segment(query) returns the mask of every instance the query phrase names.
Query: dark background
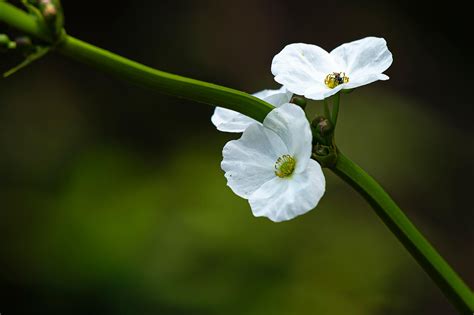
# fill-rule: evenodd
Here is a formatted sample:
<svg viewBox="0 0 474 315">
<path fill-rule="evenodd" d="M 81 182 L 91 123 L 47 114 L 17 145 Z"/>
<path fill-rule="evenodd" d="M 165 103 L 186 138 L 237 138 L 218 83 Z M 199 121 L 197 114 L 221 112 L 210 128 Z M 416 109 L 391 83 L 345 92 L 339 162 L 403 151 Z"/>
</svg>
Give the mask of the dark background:
<svg viewBox="0 0 474 315">
<path fill-rule="evenodd" d="M 252 217 L 248 204 L 228 190 L 220 165 L 222 145 L 237 136 L 217 132 L 210 122 L 211 107 L 162 95 L 132 85 L 53 53 L 0 83 L 0 314 L 9 314 L 343 314 L 455 314 L 449 303 L 359 196 L 328 171 L 327 193 L 316 210 L 289 222 L 277 224 Z M 403 1 L 241 1 L 64 1 L 67 33 L 99 46 L 163 70 L 252 92 L 277 86 L 270 71 L 271 58 L 287 44 L 295 42 L 314 43 L 328 50 L 346 42 L 369 36 L 385 37 L 395 60 L 387 72 L 391 80 L 368 85 L 342 98 L 338 138 L 339 147 L 382 183 L 409 216 L 467 282 L 474 288 L 474 216 L 471 191 L 474 169 L 472 86 L 471 16 L 461 2 L 441 4 Z M 15 54 L 1 54 L 0 67 L 4 71 L 21 59 Z M 310 111 L 320 111 L 321 104 L 315 101 Z M 0 23 L 0 32 L 9 31 Z"/>
</svg>

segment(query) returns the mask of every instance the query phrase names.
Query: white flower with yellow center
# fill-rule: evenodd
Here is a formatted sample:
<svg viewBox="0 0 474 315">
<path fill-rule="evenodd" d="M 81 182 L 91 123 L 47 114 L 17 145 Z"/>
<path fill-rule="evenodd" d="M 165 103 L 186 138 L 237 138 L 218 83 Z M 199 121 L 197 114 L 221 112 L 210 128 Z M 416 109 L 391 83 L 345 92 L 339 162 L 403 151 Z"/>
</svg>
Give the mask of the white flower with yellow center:
<svg viewBox="0 0 474 315">
<path fill-rule="evenodd" d="M 319 163 L 311 159 L 312 143 L 312 136 L 309 124 L 303 110 L 291 103 L 287 103 L 271 111 L 264 120 L 263 124 L 253 123 L 244 131 L 240 139 L 228 142 L 223 149 L 223 159 L 221 166 L 224 171 L 228 186 L 239 196 L 248 200 L 254 215 L 267 217 L 271 220 L 277 222 L 288 220 L 307 212 L 315 207 L 325 192 L 325 179 Z"/>
<path fill-rule="evenodd" d="M 380 80 L 389 80 L 388 76 L 382 73 L 391 66 L 393 60 L 391 52 L 388 50 L 386 42 L 383 38 L 369 37 L 344 44 L 336 48 L 329 53 L 325 50 L 315 45 L 299 43 L 287 45 L 283 50 L 274 57 L 271 69 L 277 82 L 284 85 L 288 90 L 296 94 L 303 95 L 307 98 L 315 100 L 321 100 L 333 95 L 343 89 L 352 89 Z"/>
<path fill-rule="evenodd" d="M 249 126 L 257 121 L 238 112 L 220 107 L 216 107 L 211 120 L 218 130 L 225 132 L 235 132 L 239 133 L 244 131 Z M 293 94 L 283 87 L 277 90 L 263 90 L 252 95 L 267 102 L 277 107 L 289 102 Z"/>
</svg>

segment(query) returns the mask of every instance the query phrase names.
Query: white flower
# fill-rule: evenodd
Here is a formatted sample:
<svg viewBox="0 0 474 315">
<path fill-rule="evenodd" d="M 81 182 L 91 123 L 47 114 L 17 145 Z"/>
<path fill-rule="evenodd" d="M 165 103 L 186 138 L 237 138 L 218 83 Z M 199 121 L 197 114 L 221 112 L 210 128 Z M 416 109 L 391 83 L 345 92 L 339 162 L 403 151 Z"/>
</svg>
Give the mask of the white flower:
<svg viewBox="0 0 474 315">
<path fill-rule="evenodd" d="M 220 107 L 216 107 L 213 115 L 211 118 L 212 123 L 216 126 L 218 130 L 225 132 L 242 132 L 249 126 L 257 121 L 238 112 Z M 293 94 L 284 87 L 277 90 L 263 90 L 252 95 L 267 102 L 277 107 L 289 102 Z"/>
<path fill-rule="evenodd" d="M 303 95 L 310 99 L 321 100 L 335 94 L 343 89 L 351 89 L 380 80 L 388 80 L 388 76 L 382 73 L 391 65 L 393 60 L 391 52 L 387 48 L 386 41 L 382 38 L 368 37 L 363 39 L 344 44 L 336 48 L 329 53 L 323 49 L 315 45 L 299 43 L 288 45 L 273 58 L 271 70 L 277 82 L 284 85 L 287 89 L 296 94 Z"/>
<path fill-rule="evenodd" d="M 228 186 L 239 196 L 248 200 L 254 215 L 258 217 L 264 216 L 275 222 L 289 220 L 314 208 L 318 203 L 325 191 L 325 179 L 321 168 L 317 161 L 311 159 L 312 143 L 312 136 L 309 124 L 302 109 L 294 104 L 288 103 L 271 111 L 264 120 L 263 124 L 253 123 L 244 131 L 240 139 L 228 142 L 223 149 L 223 159 L 221 166 L 224 171 Z"/>
</svg>

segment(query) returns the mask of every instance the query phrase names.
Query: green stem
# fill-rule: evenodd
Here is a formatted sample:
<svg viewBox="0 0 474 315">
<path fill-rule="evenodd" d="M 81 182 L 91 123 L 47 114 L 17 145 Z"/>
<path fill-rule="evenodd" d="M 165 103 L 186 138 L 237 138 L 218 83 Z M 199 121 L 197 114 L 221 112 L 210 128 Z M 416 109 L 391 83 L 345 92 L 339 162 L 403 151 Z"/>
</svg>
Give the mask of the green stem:
<svg viewBox="0 0 474 315">
<path fill-rule="evenodd" d="M 332 116 L 331 114 L 332 121 L 331 121 L 334 127 L 336 126 L 339 112 L 340 94 L 340 92 L 339 92 L 333 96 L 333 105 Z"/>
<path fill-rule="evenodd" d="M 168 94 L 215 106 L 225 107 L 242 113 L 259 121 L 263 121 L 266 116 L 273 108 L 273 106 L 255 97 L 243 92 L 214 84 L 188 78 L 168 73 L 154 69 L 92 45 L 70 36 L 69 36 L 56 48 L 60 53 L 77 60 L 91 65 L 142 86 Z"/>
<path fill-rule="evenodd" d="M 12 5 L 5 2 L 0 2 L 0 21 L 12 27 L 37 38 L 44 41 L 49 42 L 52 40 L 50 37 L 46 27 L 42 24 L 33 16 L 19 9 Z"/>
<path fill-rule="evenodd" d="M 88 64 L 145 87 L 165 93 L 199 102 L 225 107 L 239 112 L 260 121 L 272 110 L 273 106 L 246 93 L 237 90 L 160 71 L 125 58 L 66 35 L 55 48 L 59 53 Z M 391 230 L 448 297 L 455 306 L 464 314 L 472 314 L 474 310 L 474 298 L 470 290 L 413 225 L 392 200 L 376 182 L 360 168 L 340 153 L 333 171 L 361 193 L 375 209 L 377 213 Z M 35 18 L 19 9 L 0 0 L 0 22 L 4 22 L 13 27 L 38 39 L 52 44 L 47 31 Z M 334 125 L 337 121 L 340 94 L 337 93 L 334 100 L 332 117 Z"/>
<path fill-rule="evenodd" d="M 362 169 L 340 152 L 338 152 L 338 159 L 333 171 L 335 173 L 356 190 L 371 204 L 377 214 L 387 226 L 427 273 L 434 280 L 438 286 L 456 307 L 461 314 L 467 314 L 472 315 L 474 312 L 474 296 L 471 291 L 456 273 L 423 236 L 391 198 L 375 180 Z"/>
<path fill-rule="evenodd" d="M 332 124 L 333 122 L 329 108 L 328 99 L 329 98 L 325 98 L 323 101 L 324 105 L 324 115 L 326 119 L 328 119 Z"/>
<path fill-rule="evenodd" d="M 70 36 L 66 35 L 55 48 L 59 53 L 90 65 L 142 86 L 174 96 L 212 105 L 219 106 L 234 110 L 262 122 L 266 116 L 274 107 L 266 102 L 246 93 L 233 89 L 210 83 L 188 78 L 154 69 L 92 45 Z M 33 17 L 15 7 L 4 2 L 0 2 L 0 20 L 26 33 L 44 40 L 48 38 L 46 30 L 39 25 Z"/>
</svg>

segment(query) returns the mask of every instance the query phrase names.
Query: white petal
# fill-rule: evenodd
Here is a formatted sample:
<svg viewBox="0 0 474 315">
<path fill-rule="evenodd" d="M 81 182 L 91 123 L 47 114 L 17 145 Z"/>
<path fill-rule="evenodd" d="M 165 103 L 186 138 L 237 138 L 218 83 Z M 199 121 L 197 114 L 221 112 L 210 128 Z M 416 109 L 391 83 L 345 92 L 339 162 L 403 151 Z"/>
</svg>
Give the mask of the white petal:
<svg viewBox="0 0 474 315">
<path fill-rule="evenodd" d="M 283 86 L 280 89 L 276 90 L 263 90 L 253 94 L 253 96 L 254 96 L 263 100 L 271 104 L 276 107 L 280 107 L 282 105 L 286 103 L 289 103 L 293 95 L 293 93 L 289 91 Z"/>
<path fill-rule="evenodd" d="M 276 177 L 274 168 L 276 160 L 281 156 L 289 153 L 287 148 L 280 137 L 275 133 L 267 128 L 265 128 L 260 124 L 256 123 L 249 126 L 244 132 L 239 140 L 230 141 L 224 146 L 223 153 L 223 160 L 220 167 L 225 171 L 225 176 L 227 179 L 227 184 L 235 193 L 241 197 L 246 198 L 259 188 L 266 182 Z"/>
<path fill-rule="evenodd" d="M 216 107 L 214 113 L 211 118 L 212 123 L 214 124 L 219 131 L 228 132 L 243 132 L 250 124 L 258 122 L 253 119 L 238 112 L 224 108 L 220 107 Z"/>
<path fill-rule="evenodd" d="M 251 124 L 257 122 L 253 119 L 235 111 L 220 107 L 216 107 L 214 113 L 211 118 L 212 123 L 214 124 L 219 131 L 228 132 L 242 132 Z M 292 93 L 282 86 L 279 90 L 265 90 L 258 92 L 253 95 L 277 107 L 289 102 L 292 96 Z"/>
<path fill-rule="evenodd" d="M 253 214 L 258 217 L 262 216 L 266 217 L 275 222 L 279 222 L 291 219 L 307 212 L 316 207 L 325 191 L 325 178 L 320 166 L 316 161 L 310 160 L 306 169 L 303 173 L 295 174 L 291 177 L 287 178 L 282 178 L 276 177 L 264 184 L 248 198 Z"/>
<path fill-rule="evenodd" d="M 295 104 L 288 103 L 271 111 L 266 117 L 263 123 L 264 127 L 268 128 L 277 134 L 281 139 L 288 149 L 289 154 L 296 159 L 296 167 L 295 172 L 298 173 L 304 170 L 307 164 L 310 159 L 312 147 L 312 135 L 308 120 L 307 119 L 303 110 Z"/>
<path fill-rule="evenodd" d="M 332 89 L 329 88 L 323 84 L 321 85 L 315 86 L 307 90 L 304 96 L 307 98 L 315 100 L 323 100 L 335 94 L 344 88 L 347 88 L 345 84 L 339 85 L 336 87 Z"/>
<path fill-rule="evenodd" d="M 273 58 L 271 70 L 275 77 L 275 80 L 286 87 L 287 89 L 296 94 L 305 95 L 305 91 L 309 88 L 321 83 L 328 74 L 337 71 L 342 71 L 328 52 L 317 46 L 308 44 L 298 43 L 288 45 L 279 53 Z"/>
<path fill-rule="evenodd" d="M 383 38 L 367 37 L 362 39 L 341 45 L 333 50 L 330 54 L 340 64 L 344 65 L 344 70 L 349 77 L 350 82 L 353 80 L 357 80 L 358 77 L 364 77 L 368 75 L 378 74 L 382 73 L 392 65 L 393 58 L 391 53 L 388 49 L 386 42 Z"/>
<path fill-rule="evenodd" d="M 382 74 L 368 74 L 370 75 L 360 76 L 356 77 L 355 80 L 352 80 L 346 84 L 342 85 L 344 89 L 350 89 L 355 88 L 372 83 L 373 82 L 380 80 L 384 81 L 389 79 L 388 75 Z"/>
</svg>

